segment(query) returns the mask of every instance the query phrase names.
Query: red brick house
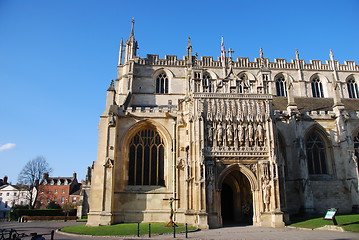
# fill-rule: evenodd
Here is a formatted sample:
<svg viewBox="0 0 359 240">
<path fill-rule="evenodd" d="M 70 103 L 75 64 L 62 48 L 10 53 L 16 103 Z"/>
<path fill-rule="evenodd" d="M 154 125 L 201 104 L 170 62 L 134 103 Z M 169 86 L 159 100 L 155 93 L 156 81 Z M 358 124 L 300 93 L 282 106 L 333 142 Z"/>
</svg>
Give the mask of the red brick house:
<svg viewBox="0 0 359 240">
<path fill-rule="evenodd" d="M 77 193 L 80 192 L 81 187 L 81 183 L 78 183 L 76 173 L 74 173 L 72 177 L 49 177 L 49 173 L 45 173 L 43 178 L 38 186 L 38 191 L 36 201 L 40 204 L 40 208 L 45 208 L 52 201 L 62 206 L 65 203 L 71 203 L 76 206 L 80 197 Z"/>
</svg>

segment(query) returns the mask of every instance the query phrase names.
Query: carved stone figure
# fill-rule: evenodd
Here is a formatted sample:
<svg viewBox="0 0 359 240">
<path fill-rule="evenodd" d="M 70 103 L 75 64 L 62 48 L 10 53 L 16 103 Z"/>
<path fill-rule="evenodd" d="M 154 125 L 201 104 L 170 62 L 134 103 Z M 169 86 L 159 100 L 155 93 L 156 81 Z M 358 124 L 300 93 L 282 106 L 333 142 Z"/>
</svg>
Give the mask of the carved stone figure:
<svg viewBox="0 0 359 240">
<path fill-rule="evenodd" d="M 243 146 L 244 140 L 244 130 L 242 125 L 238 124 L 238 138 L 240 147 L 242 144 Z"/>
<path fill-rule="evenodd" d="M 262 146 L 263 146 L 264 140 L 264 130 L 262 125 L 260 124 L 258 124 L 256 134 L 256 138 L 257 140 L 259 145 Z"/>
<path fill-rule="evenodd" d="M 266 212 L 270 210 L 270 203 L 271 191 L 271 187 L 270 182 L 268 178 L 264 178 L 262 184 L 263 197 L 264 207 L 264 211 Z"/>
<path fill-rule="evenodd" d="M 218 146 L 221 146 L 222 145 L 223 135 L 223 131 L 221 123 L 218 123 L 217 126 L 216 132 L 217 138 L 217 142 Z"/>
<path fill-rule="evenodd" d="M 251 146 L 253 145 L 254 137 L 254 132 L 252 124 L 248 124 L 248 137 L 249 145 Z"/>
<path fill-rule="evenodd" d="M 212 125 L 211 123 L 207 123 L 208 138 L 209 144 L 211 144 L 213 140 L 213 130 Z"/>
<path fill-rule="evenodd" d="M 227 127 L 227 137 L 228 145 L 231 146 L 232 146 L 233 142 L 233 129 L 231 124 L 228 124 Z"/>
</svg>

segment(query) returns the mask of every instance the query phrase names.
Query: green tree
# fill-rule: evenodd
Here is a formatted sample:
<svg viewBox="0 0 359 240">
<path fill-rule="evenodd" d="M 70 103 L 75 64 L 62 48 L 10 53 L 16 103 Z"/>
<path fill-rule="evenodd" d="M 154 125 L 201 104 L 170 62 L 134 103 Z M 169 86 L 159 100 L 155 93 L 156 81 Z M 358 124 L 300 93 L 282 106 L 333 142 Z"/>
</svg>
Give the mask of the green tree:
<svg viewBox="0 0 359 240">
<path fill-rule="evenodd" d="M 65 223 L 67 220 L 68 215 L 69 217 L 69 213 L 72 212 L 70 211 L 74 209 L 74 205 L 71 203 L 65 203 L 62 205 L 62 209 L 65 215 L 65 220 L 64 218 Z"/>
<path fill-rule="evenodd" d="M 48 205 L 47 204 L 46 209 L 61 209 L 61 206 L 53 201 L 50 201 Z"/>
</svg>

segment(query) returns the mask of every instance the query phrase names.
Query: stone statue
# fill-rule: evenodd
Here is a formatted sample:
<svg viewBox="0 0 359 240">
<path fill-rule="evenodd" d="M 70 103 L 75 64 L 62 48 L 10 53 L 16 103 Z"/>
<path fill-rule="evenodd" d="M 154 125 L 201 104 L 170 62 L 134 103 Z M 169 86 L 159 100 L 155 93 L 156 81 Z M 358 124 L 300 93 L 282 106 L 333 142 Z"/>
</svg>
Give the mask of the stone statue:
<svg viewBox="0 0 359 240">
<path fill-rule="evenodd" d="M 264 140 L 264 130 L 262 125 L 260 124 L 258 124 L 256 133 L 256 137 L 259 145 L 262 146 L 263 146 Z"/>
<path fill-rule="evenodd" d="M 216 133 L 217 137 L 217 140 L 218 146 L 221 146 L 222 144 L 223 130 L 220 122 L 219 124 L 218 122 L 217 127 Z"/>
<path fill-rule="evenodd" d="M 270 210 L 269 206 L 270 206 L 271 189 L 271 187 L 270 182 L 268 178 L 263 178 L 262 181 L 263 181 L 262 184 L 263 197 L 264 207 L 264 211 L 266 212 Z"/>
<path fill-rule="evenodd" d="M 233 131 L 232 124 L 229 123 L 227 126 L 227 137 L 228 145 L 231 146 L 232 146 L 233 142 Z"/>
<path fill-rule="evenodd" d="M 254 132 L 252 124 L 248 124 L 248 140 L 251 147 L 252 145 L 254 140 L 253 136 L 254 138 Z"/>
<path fill-rule="evenodd" d="M 213 124 L 209 123 L 207 124 L 208 138 L 209 143 L 212 143 L 213 139 L 213 130 L 212 125 Z"/>
<path fill-rule="evenodd" d="M 242 144 L 243 146 L 244 138 L 244 132 L 243 128 L 239 123 L 238 126 L 238 138 L 240 147 Z"/>
</svg>

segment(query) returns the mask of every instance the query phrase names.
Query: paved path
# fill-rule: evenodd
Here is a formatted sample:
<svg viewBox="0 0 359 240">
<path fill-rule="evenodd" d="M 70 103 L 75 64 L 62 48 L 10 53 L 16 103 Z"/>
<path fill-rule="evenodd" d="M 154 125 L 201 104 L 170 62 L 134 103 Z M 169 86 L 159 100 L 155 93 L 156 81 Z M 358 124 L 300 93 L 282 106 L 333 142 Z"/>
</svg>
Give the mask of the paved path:
<svg viewBox="0 0 359 240">
<path fill-rule="evenodd" d="M 288 228 L 264 228 L 249 226 L 242 227 L 244 226 L 235 227 L 226 227 L 217 229 L 205 230 L 189 233 L 189 239 L 222 239 L 255 240 L 304 240 L 359 240 L 359 233 L 313 230 L 303 230 Z M 0 222 L 0 228 L 4 228 L 8 229 L 12 228 L 16 229 L 19 233 L 29 233 L 33 232 L 49 234 L 51 230 L 57 229 L 65 226 L 83 224 L 85 223 L 77 223 L 73 221 L 65 222 L 50 221 L 48 222 L 30 222 L 26 223 L 8 222 Z M 139 238 L 134 236 L 122 237 L 95 237 L 64 234 L 65 233 L 55 232 L 55 240 L 83 240 L 87 239 L 94 240 L 108 240 L 131 239 L 148 239 L 147 235 Z M 173 239 L 173 234 L 166 234 L 164 235 L 155 235 L 150 239 Z M 176 239 L 185 239 L 185 234 L 176 234 Z M 49 235 L 44 238 L 50 239 Z"/>
</svg>

